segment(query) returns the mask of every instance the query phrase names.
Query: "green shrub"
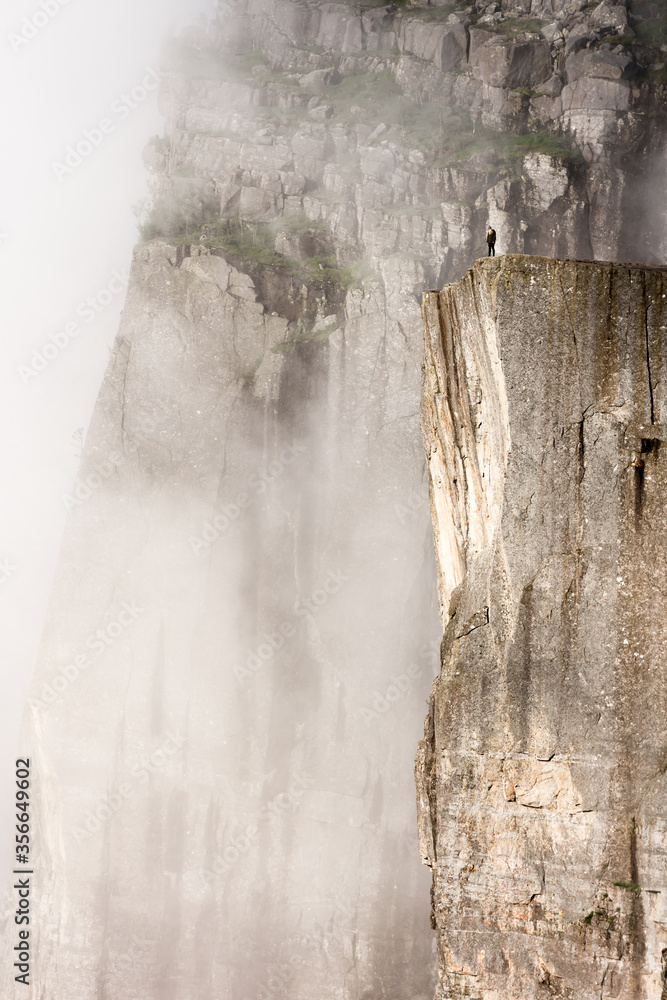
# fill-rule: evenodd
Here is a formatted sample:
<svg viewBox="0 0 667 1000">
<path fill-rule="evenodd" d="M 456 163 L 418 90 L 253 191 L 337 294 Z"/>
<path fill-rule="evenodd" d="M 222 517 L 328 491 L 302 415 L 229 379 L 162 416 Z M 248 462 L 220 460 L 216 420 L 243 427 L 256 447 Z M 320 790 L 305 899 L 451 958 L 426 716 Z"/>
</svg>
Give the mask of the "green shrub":
<svg viewBox="0 0 667 1000">
<path fill-rule="evenodd" d="M 610 931 L 614 929 L 615 919 L 616 919 L 615 914 L 610 914 L 601 909 L 597 909 L 587 914 L 583 919 L 584 925 L 591 926 L 594 916 L 605 920 L 609 926 Z M 606 899 L 606 894 L 602 897 Z"/>
<path fill-rule="evenodd" d="M 366 261 L 360 260 L 346 267 L 339 267 L 335 254 L 310 256 L 305 262 L 295 260 L 275 250 L 276 232 L 304 233 L 315 229 L 327 233 L 328 227 L 322 223 L 313 223 L 302 213 L 284 217 L 270 223 L 264 222 L 250 223 L 216 217 L 203 222 L 195 229 L 175 223 L 170 225 L 155 209 L 139 227 L 143 242 L 160 240 L 179 245 L 200 245 L 212 249 L 221 248 L 227 255 L 290 271 L 296 280 L 303 282 L 318 282 L 346 291 L 359 285 L 364 279 L 375 276 Z M 207 235 L 202 239 L 202 226 L 206 227 Z"/>
<path fill-rule="evenodd" d="M 595 43 L 594 47 L 604 44 L 610 44 L 614 46 L 619 45 L 619 44 L 625 46 L 631 45 L 636 41 L 635 37 L 627 35 L 606 35 L 601 38 Z"/>
<path fill-rule="evenodd" d="M 492 24 L 476 23 L 474 27 L 494 33 L 504 35 L 513 40 L 520 34 L 524 32 L 528 32 L 539 33 L 546 21 L 540 19 L 527 17 L 509 18 L 497 24 Z"/>
<path fill-rule="evenodd" d="M 244 372 L 239 375 L 238 379 L 244 386 L 248 386 L 252 384 L 257 372 L 263 361 L 263 356 L 259 356 L 251 366 Z"/>
<path fill-rule="evenodd" d="M 649 71 L 647 74 L 648 81 L 653 84 L 663 85 L 667 83 L 667 67 L 663 67 L 662 69 L 654 71 Z"/>
<path fill-rule="evenodd" d="M 511 164 L 520 160 L 529 153 L 538 153 L 562 159 L 579 159 L 581 154 L 566 144 L 563 139 L 549 132 L 538 132 L 519 135 L 494 131 L 478 125 L 474 134 L 462 130 L 454 136 L 436 159 L 436 166 L 462 165 L 467 161 L 482 161 L 488 167 L 498 166 L 504 162 Z"/>
<path fill-rule="evenodd" d="M 638 893 L 642 891 L 640 885 L 634 882 L 625 882 L 619 881 L 613 883 L 615 887 L 619 887 L 624 889 Z"/>
<path fill-rule="evenodd" d="M 150 218 L 139 228 L 143 241 L 161 240 L 180 245 L 201 245 L 210 248 L 221 248 L 231 255 L 278 267 L 288 267 L 288 259 L 277 253 L 274 248 L 275 235 L 266 223 L 244 224 L 218 218 L 201 223 L 198 228 L 191 228 L 176 224 L 172 225 L 160 225 L 159 216 Z M 202 224 L 208 228 L 208 235 L 202 240 Z"/>
</svg>

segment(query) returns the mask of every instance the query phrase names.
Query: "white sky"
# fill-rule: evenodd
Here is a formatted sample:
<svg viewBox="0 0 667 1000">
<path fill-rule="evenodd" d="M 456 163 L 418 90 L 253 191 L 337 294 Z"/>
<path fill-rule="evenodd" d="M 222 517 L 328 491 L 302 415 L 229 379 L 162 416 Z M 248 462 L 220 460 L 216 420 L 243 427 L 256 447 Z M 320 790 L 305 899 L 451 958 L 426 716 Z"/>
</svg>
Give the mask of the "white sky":
<svg viewBox="0 0 667 1000">
<path fill-rule="evenodd" d="M 41 0 L 54 13 L 26 44 L 12 46 L 9 35 L 32 30 L 24 19 L 43 21 L 40 0 L 3 0 L 0 17 L 0 337 L 0 643 L 0 883 L 4 878 L 13 834 L 12 779 L 20 719 L 41 630 L 65 518 L 62 495 L 72 489 L 79 451 L 73 437 L 79 428 L 86 430 L 117 328 L 123 295 L 118 293 L 93 323 L 76 314 L 80 303 L 106 288 L 114 271 L 128 270 L 137 233 L 131 205 L 147 193 L 147 177 L 140 154 L 150 136 L 163 131 L 154 91 L 122 120 L 117 101 L 141 82 L 148 69 L 158 70 L 159 43 L 170 28 L 197 22 L 200 12 L 210 10 L 212 0 L 64 0 Z M 115 128 L 72 173 L 59 182 L 51 164 L 64 159 L 67 146 L 76 144 L 105 117 Z M 77 322 L 81 333 L 26 385 L 16 369 L 30 365 L 32 348 L 40 349 L 69 322 Z M 7 559 L 13 568 L 6 580 Z"/>
</svg>

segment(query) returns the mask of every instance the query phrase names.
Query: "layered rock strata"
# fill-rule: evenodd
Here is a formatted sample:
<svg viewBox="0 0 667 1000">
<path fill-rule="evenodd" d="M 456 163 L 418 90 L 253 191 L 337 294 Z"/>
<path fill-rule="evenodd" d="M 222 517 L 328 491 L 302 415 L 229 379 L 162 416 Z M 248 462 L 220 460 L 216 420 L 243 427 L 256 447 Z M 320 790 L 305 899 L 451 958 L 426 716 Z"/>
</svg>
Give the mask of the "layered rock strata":
<svg viewBox="0 0 667 1000">
<path fill-rule="evenodd" d="M 664 11 L 659 5 L 636 1 L 623 6 L 508 0 L 499 4 L 365 7 L 347 4 L 246 0 L 223 5 L 212 31 L 190 40 L 196 51 L 197 79 L 185 85 L 177 72 L 167 82 L 168 141 L 152 156 L 158 190 L 167 201 L 195 195 L 223 216 L 259 221 L 302 212 L 330 232 L 339 267 L 362 258 L 381 275 L 380 262 L 388 258 L 409 259 L 432 288 L 460 276 L 482 249 L 487 220 L 496 226 L 501 251 L 661 262 L 665 255 L 665 127 L 667 120 Z"/>
<path fill-rule="evenodd" d="M 432 916 L 438 935 L 440 974 L 438 999 L 516 1000 L 554 996 L 584 1000 L 605 997 L 639 1000 L 664 996 L 667 937 L 667 776 L 667 564 L 665 351 L 667 347 L 667 270 L 509 255 L 476 264 L 458 284 L 424 295 L 425 351 L 422 419 L 429 466 L 444 635 L 441 673 L 435 682 L 417 764 L 421 857 L 433 870 Z"/>
</svg>

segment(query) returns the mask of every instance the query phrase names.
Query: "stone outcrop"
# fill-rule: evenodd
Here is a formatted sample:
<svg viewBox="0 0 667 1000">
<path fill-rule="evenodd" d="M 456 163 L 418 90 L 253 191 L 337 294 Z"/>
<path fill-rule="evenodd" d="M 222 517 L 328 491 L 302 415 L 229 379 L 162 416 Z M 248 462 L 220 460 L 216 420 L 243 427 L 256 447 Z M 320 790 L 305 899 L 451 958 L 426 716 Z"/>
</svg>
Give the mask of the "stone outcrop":
<svg viewBox="0 0 667 1000">
<path fill-rule="evenodd" d="M 458 11 L 448 4 L 389 5 L 364 11 L 351 3 L 303 4 L 286 0 L 243 0 L 223 7 L 214 44 L 232 52 L 255 50 L 264 56 L 272 73 L 255 75 L 255 117 L 261 122 L 264 163 L 275 173 L 271 189 L 288 206 L 339 230 L 341 242 L 358 242 L 365 257 L 407 253 L 440 270 L 432 286 L 461 275 L 480 249 L 479 237 L 489 219 L 496 226 L 502 251 L 661 262 L 667 253 L 664 172 L 666 111 L 664 70 L 666 35 L 661 6 L 638 2 L 620 5 L 504 0 L 502 4 L 481 2 Z M 548 185 L 536 205 L 524 168 L 527 157 L 539 157 L 542 172 L 559 171 L 566 194 L 547 203 Z M 311 149 L 303 186 L 277 187 L 277 174 L 287 169 L 271 152 Z M 297 101 L 288 93 L 324 67 L 335 67 L 345 85 L 311 91 L 311 101 Z M 364 146 L 383 146 L 393 159 L 381 182 L 359 162 Z M 429 213 L 428 231 L 415 235 L 407 217 L 396 218 L 396 210 L 419 217 Z M 197 137 L 201 146 L 224 147 L 222 132 L 236 127 L 228 114 L 217 143 Z M 275 105 L 291 107 L 291 122 L 279 121 Z M 243 181 L 261 189 L 267 182 L 258 177 Z M 376 94 L 363 84 L 376 77 Z M 241 137 L 248 146 L 257 140 L 251 135 Z M 396 87 L 405 99 L 397 103 Z"/>
<path fill-rule="evenodd" d="M 90 429 L 24 729 L 51 797 L 39 814 L 41 907 L 36 924 L 36 981 L 62 1000 L 126 1000 L 130 980 L 133 1000 L 230 1000 L 352 996 L 370 1000 L 424 999 L 433 989 L 433 949 L 428 924 L 427 877 L 415 852 L 411 761 L 435 664 L 433 637 L 439 632 L 418 415 L 422 290 L 461 276 L 481 251 L 487 220 L 496 224 L 500 250 L 657 260 L 665 253 L 664 94 L 659 43 L 641 35 L 660 18 L 649 2 L 626 8 L 627 35 L 617 41 L 618 10 L 592 12 L 581 0 L 516 0 L 504 4 L 368 6 L 269 0 L 223 3 L 211 24 L 184 33 L 165 47 L 161 95 L 166 130 L 146 147 L 152 198 L 144 214 L 123 321 Z M 465 530 L 481 551 L 488 542 L 493 507 L 483 489 Z M 495 490 L 505 431 L 501 420 L 487 446 Z"/>
<path fill-rule="evenodd" d="M 33 761 L 36 884 L 32 937 L 34 990 L 66 1000 L 166 1000 L 357 995 L 428 996 L 433 988 L 433 940 L 428 925 L 428 881 L 416 853 L 412 759 L 437 652 L 426 489 L 415 407 L 418 359 L 380 301 L 358 291 L 348 299 L 344 332 L 334 313 L 314 322 L 307 339 L 289 338 L 287 317 L 263 306 L 252 278 L 206 247 L 151 243 L 136 249 L 122 323 L 91 423 L 30 697 L 21 743 Z M 1 996 L 23 996 L 4 963 Z M 14 943 L 11 914 L 4 940 Z M 272 293 L 265 274 L 264 301 Z"/>
<path fill-rule="evenodd" d="M 477 263 L 458 284 L 424 295 L 425 347 L 422 418 L 429 469 L 444 632 L 441 675 L 435 680 L 417 771 L 421 855 L 433 871 L 432 918 L 438 933 L 440 976 L 438 999 L 530 1000 L 544 997 L 646 999 L 664 996 L 667 931 L 666 798 L 667 568 L 665 351 L 667 347 L 667 270 L 513 255 Z"/>
</svg>

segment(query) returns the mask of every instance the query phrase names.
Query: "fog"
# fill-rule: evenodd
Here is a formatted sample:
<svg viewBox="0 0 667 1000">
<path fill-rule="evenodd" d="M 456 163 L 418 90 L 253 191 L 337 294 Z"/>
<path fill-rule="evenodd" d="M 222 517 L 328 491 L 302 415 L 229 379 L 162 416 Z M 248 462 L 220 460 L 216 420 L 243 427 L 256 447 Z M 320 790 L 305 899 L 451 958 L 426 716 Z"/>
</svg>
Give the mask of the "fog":
<svg viewBox="0 0 667 1000">
<path fill-rule="evenodd" d="M 39 916 L 33 930 L 33 980 L 63 999 L 126 997 L 129 981 L 143 998 L 295 996 L 425 997 L 432 987 L 434 958 L 429 923 L 428 874 L 418 860 L 412 763 L 437 662 L 436 588 L 418 410 L 421 337 L 416 296 L 406 285 L 389 308 L 377 279 L 345 316 L 344 297 L 315 278 L 305 291 L 282 271 L 255 275 L 259 305 L 249 276 L 228 268 L 221 253 L 150 243 L 138 250 L 128 300 L 129 265 L 137 234 L 132 207 L 149 189 L 141 155 L 148 139 L 165 131 L 156 106 L 160 40 L 180 24 L 197 22 L 197 4 L 78 6 L 73 0 L 23 44 L 14 38 L 4 67 L 6 91 L 20 95 L 7 110 L 7 132 L 20 156 L 4 164 L 7 199 L 2 224 L 5 347 L 3 468 L 9 484 L 1 496 L 8 580 L 3 584 L 5 663 L 3 802 L 8 803 L 19 721 L 33 673 L 19 751 L 33 761 L 33 830 Z M 161 194 L 201 225 L 210 189 L 175 162 Z M 182 93 L 165 83 L 164 99 L 175 159 Z M 306 234 L 296 256 L 329 258 L 320 228 Z M 68 502 L 76 476 L 96 482 L 82 504 Z M 15 36 L 32 9 L 14 9 L 5 26 Z M 3 844 L 11 842 L 13 818 L 5 809 Z"/>
<path fill-rule="evenodd" d="M 9 801 L 11 772 L 16 751 L 19 723 L 41 631 L 65 516 L 62 494 L 71 491 L 85 432 L 117 328 L 125 290 L 105 295 L 114 271 L 127 272 L 137 233 L 131 206 L 147 191 L 142 151 L 149 136 L 162 130 L 155 89 L 124 117 L 110 108 L 158 65 L 160 39 L 183 23 L 192 23 L 208 5 L 192 0 L 120 0 L 112 5 L 98 0 L 71 0 L 66 5 L 50 4 L 47 24 L 39 4 L 7 0 L 0 16 L 3 155 L 0 164 L 3 198 L 0 212 L 1 324 L 3 340 L 0 398 L 3 431 L 0 456 L 2 472 L 0 557 L 3 561 L 0 607 L 2 698 L 0 737 L 0 837 L 3 861 L 7 858 L 11 822 Z M 68 146 L 76 144 L 106 116 L 117 126 L 78 168 L 58 179 L 52 165 L 63 160 Z M 51 336 L 76 321 L 82 331 L 39 372 L 21 376 L 19 366 L 28 367 Z M 83 301 L 102 292 L 94 322 L 77 312 Z"/>
<path fill-rule="evenodd" d="M 506 121 L 485 103 L 496 63 L 479 37 L 473 47 L 461 12 L 421 11 L 409 25 L 396 10 L 308 5 L 220 4 L 216 19 L 163 49 L 160 42 L 208 11 L 191 1 L 145 4 L 44 0 L 45 9 L 14 4 L 5 9 L 3 208 L 0 220 L 5 344 L 2 519 L 3 746 L 0 821 L 4 850 L 13 835 L 9 798 L 15 749 L 33 761 L 35 910 L 31 951 L 36 988 L 61 1000 L 307 1000 L 424 1000 L 434 985 L 434 939 L 429 926 L 429 874 L 418 858 L 413 762 L 432 681 L 439 668 L 435 569 L 419 417 L 422 291 L 467 270 L 489 219 L 498 226 L 500 251 L 614 255 L 622 244 L 622 197 L 609 226 L 595 184 L 616 176 L 611 138 L 601 132 L 585 158 L 573 147 L 596 126 L 585 108 L 556 124 L 573 148 L 542 134 L 510 134 L 535 92 L 507 78 L 489 89 L 516 102 L 505 154 L 499 140 Z M 634 185 L 623 196 L 639 208 L 626 245 L 641 245 L 646 196 Z M 539 40 L 538 83 L 563 61 Z M 0 993 L 23 995 L 3 966 Z M 12 947 L 15 928 L 8 916 L 3 943 Z M 535 104 L 551 125 L 557 108 Z M 653 182 L 658 142 L 645 173 Z M 74 479 L 86 489 L 71 503 Z"/>
</svg>

